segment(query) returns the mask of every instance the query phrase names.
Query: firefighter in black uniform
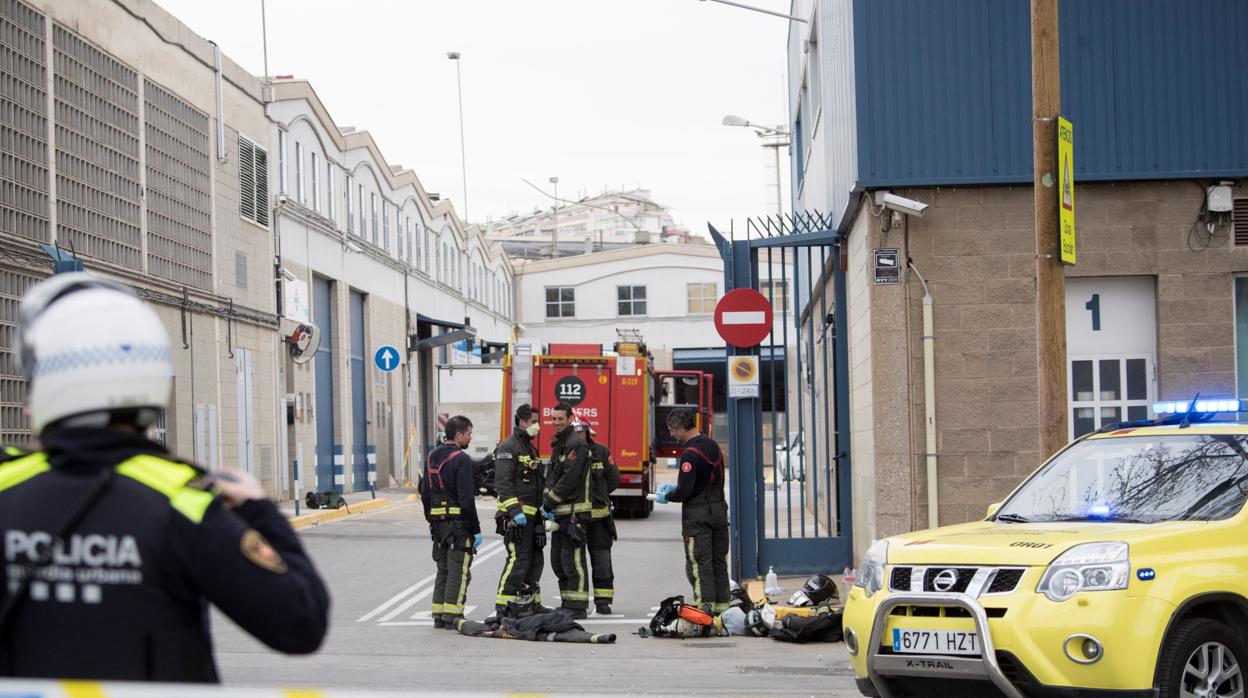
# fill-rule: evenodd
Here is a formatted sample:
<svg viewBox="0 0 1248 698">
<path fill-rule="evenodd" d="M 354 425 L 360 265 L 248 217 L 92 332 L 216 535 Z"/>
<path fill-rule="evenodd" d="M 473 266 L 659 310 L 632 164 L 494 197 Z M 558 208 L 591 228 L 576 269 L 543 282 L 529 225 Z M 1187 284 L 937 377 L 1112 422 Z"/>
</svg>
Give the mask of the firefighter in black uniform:
<svg viewBox="0 0 1248 698">
<path fill-rule="evenodd" d="M 687 575 L 693 588 L 694 604 L 710 604 L 713 613 L 718 614 L 728 609 L 731 601 L 727 561 L 730 540 L 727 502 L 724 493 L 724 462 L 721 450 L 716 442 L 698 432 L 695 413 L 690 410 L 675 410 L 668 415 L 667 423 L 670 434 L 686 446 L 680 458 L 680 469 L 677 485 L 662 485 L 656 497 L 657 503 L 682 502 L 682 535 L 684 539 Z"/>
<path fill-rule="evenodd" d="M 457 630 L 459 621 L 463 619 L 466 596 L 471 577 L 470 571 L 473 558 L 483 539 L 475 505 L 475 485 L 472 459 L 464 450 L 471 442 L 473 426 L 466 417 L 458 415 L 448 419 L 445 429 L 446 441 L 432 451 L 426 461 L 419 488 L 426 520 L 429 524 L 433 545 L 432 556 L 438 567 L 432 597 L 432 616 L 435 628 Z"/>
<path fill-rule="evenodd" d="M 574 619 L 586 619 L 589 597 L 589 580 L 586 571 L 586 537 L 583 525 L 589 521 L 592 507 L 590 499 L 590 477 L 588 448 L 584 440 L 574 429 L 572 408 L 567 403 L 558 403 L 552 411 L 552 424 L 555 429 L 546 487 L 543 499 L 542 516 L 558 525 L 551 537 L 551 563 L 559 583 L 562 607 L 571 611 Z"/>
<path fill-rule="evenodd" d="M 58 275 L 30 289 L 20 308 L 19 362 L 29 385 L 27 408 L 43 450 L 29 453 L 12 447 L 0 451 L 0 539 L 4 560 L 0 567 L 0 676 L 137 681 L 218 682 L 206 606 L 210 601 L 242 628 L 272 648 L 288 653 L 313 653 L 325 638 L 330 600 L 325 587 L 288 522 L 254 477 L 237 470 L 210 473 L 179 460 L 144 434 L 169 404 L 172 369 L 167 333 L 155 312 L 123 285 L 78 272 Z"/>
<path fill-rule="evenodd" d="M 592 508 L 591 519 L 585 526 L 593 587 L 593 598 L 597 614 L 610 615 L 614 595 L 614 577 L 612 567 L 611 549 L 617 535 L 611 507 L 610 495 L 619 486 L 620 474 L 607 446 L 596 441 L 594 429 L 584 422 L 578 422 L 578 430 L 588 443 L 591 481 L 590 487 Z"/>
<path fill-rule="evenodd" d="M 544 566 L 542 551 L 546 538 L 543 520 L 537 513 L 543 496 L 544 476 L 543 467 L 538 450 L 533 441 L 539 430 L 539 415 L 529 404 L 523 404 L 516 410 L 514 418 L 515 430 L 495 450 L 495 486 L 498 502 L 497 520 L 505 541 L 507 554 L 496 597 L 496 612 L 500 615 L 508 613 L 508 602 L 517 601 L 517 596 L 530 595 L 540 605 L 540 581 Z"/>
</svg>

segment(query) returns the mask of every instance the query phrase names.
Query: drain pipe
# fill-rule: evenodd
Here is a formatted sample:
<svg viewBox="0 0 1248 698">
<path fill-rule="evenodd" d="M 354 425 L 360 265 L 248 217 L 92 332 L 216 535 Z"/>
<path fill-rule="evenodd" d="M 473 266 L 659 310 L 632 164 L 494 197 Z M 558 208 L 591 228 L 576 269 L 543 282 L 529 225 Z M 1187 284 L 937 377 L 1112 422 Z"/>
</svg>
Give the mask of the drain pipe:
<svg viewBox="0 0 1248 698">
<path fill-rule="evenodd" d="M 928 520 L 928 528 L 938 527 L 938 500 L 935 383 L 934 376 L 934 344 L 933 301 L 927 282 L 912 261 L 907 264 L 919 280 L 924 290 L 924 295 L 922 300 L 924 381 L 925 429 L 925 448 Z"/>
<path fill-rule="evenodd" d="M 226 161 L 225 136 L 223 117 L 222 72 L 222 53 L 220 47 L 214 42 L 210 41 L 214 49 L 215 67 L 215 84 L 217 152 L 218 160 L 223 163 Z"/>
</svg>

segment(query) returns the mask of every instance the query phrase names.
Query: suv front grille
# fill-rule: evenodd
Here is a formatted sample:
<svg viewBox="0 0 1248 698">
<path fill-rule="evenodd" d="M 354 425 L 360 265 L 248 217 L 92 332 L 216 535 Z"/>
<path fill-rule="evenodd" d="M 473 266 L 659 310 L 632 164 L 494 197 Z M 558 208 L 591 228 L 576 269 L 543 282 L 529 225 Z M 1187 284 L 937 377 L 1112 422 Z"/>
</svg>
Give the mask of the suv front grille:
<svg viewBox="0 0 1248 698">
<path fill-rule="evenodd" d="M 889 578 L 889 589 L 896 592 L 951 593 L 970 593 L 974 595 L 1011 593 L 1018 587 L 1027 569 L 1018 567 L 1004 567 L 996 568 L 932 566 L 926 567 L 896 566 L 892 568 Z M 937 587 L 938 579 L 941 583 L 941 588 Z"/>
<path fill-rule="evenodd" d="M 996 573 L 988 587 L 986 593 L 993 594 L 1012 592 L 1017 587 L 1023 576 L 1025 570 L 1021 568 L 1000 568 Z"/>
</svg>

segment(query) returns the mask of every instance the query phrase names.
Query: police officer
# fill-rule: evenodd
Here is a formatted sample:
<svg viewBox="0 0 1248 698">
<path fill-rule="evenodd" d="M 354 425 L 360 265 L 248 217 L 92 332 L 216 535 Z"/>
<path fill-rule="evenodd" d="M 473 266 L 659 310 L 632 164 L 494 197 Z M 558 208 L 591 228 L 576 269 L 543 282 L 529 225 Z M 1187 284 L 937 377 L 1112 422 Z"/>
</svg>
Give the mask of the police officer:
<svg viewBox="0 0 1248 698">
<path fill-rule="evenodd" d="M 437 567 L 436 577 L 432 597 L 432 616 L 435 628 L 458 629 L 458 623 L 463 617 L 472 561 L 483 540 L 475 505 L 475 485 L 472 460 L 465 450 L 472 440 L 472 422 L 460 414 L 448 419 L 445 429 L 445 441 L 431 452 L 425 462 L 419 489 L 426 520 L 429 524 L 433 545 L 432 555 Z"/>
<path fill-rule="evenodd" d="M 619 471 L 607 446 L 595 441 L 596 431 L 584 422 L 578 422 L 578 432 L 582 434 L 588 444 L 591 481 L 591 520 L 585 525 L 593 588 L 593 598 L 597 614 L 610 615 L 614 594 L 611 549 L 617 537 L 611 506 L 610 495 L 618 487 L 620 478 Z"/>
<path fill-rule="evenodd" d="M 698 432 L 695 413 L 691 410 L 683 409 L 671 412 L 667 419 L 667 426 L 672 436 L 686 446 L 680 458 L 680 468 L 677 485 L 663 484 L 656 496 L 657 503 L 682 502 L 682 534 L 685 546 L 687 575 L 693 588 L 695 605 L 709 604 L 716 615 L 729 608 L 731 600 L 727 559 L 730 539 L 727 502 L 724 493 L 724 462 L 721 450 L 716 442 Z"/>
<path fill-rule="evenodd" d="M 28 453 L 11 447 L 0 453 L 0 535 L 4 560 L 0 567 L 0 676 L 139 681 L 218 682 L 205 604 L 211 602 L 249 633 L 277 651 L 299 655 L 316 651 L 326 633 L 330 600 L 326 588 L 290 525 L 254 477 L 237 470 L 210 473 L 177 459 L 144 434 L 168 406 L 173 368 L 167 334 L 157 314 L 124 285 L 80 272 L 57 275 L 29 290 L 19 309 L 19 363 L 29 385 L 27 409 L 43 450 Z"/>
<path fill-rule="evenodd" d="M 552 441 L 552 451 L 541 513 L 547 519 L 556 523 L 558 527 L 551 536 L 551 563 L 559 583 L 562 607 L 570 611 L 574 619 L 586 619 L 589 599 L 588 577 L 586 573 L 586 536 L 582 525 L 589 520 L 591 510 L 589 456 L 585 440 L 574 430 L 572 408 L 562 401 L 552 409 L 552 424 L 556 431 Z"/>
<path fill-rule="evenodd" d="M 496 597 L 496 612 L 501 616 L 508 612 L 508 602 L 516 601 L 518 595 L 532 595 L 534 601 L 540 604 L 540 581 L 544 566 L 542 551 L 546 537 L 542 519 L 537 512 L 543 496 L 544 476 L 541 459 L 533 440 L 540 430 L 538 413 L 528 404 L 522 404 L 515 412 L 513 433 L 495 449 L 495 485 L 498 501 L 498 520 L 503 531 L 507 554 Z"/>
</svg>

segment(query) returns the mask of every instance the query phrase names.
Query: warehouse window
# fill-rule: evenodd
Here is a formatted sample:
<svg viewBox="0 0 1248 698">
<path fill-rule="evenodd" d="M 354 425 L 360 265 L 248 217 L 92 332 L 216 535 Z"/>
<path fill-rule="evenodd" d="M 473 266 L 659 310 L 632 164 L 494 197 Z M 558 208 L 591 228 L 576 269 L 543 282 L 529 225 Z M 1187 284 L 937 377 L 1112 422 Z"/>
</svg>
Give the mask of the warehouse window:
<svg viewBox="0 0 1248 698">
<path fill-rule="evenodd" d="M 688 314 L 707 314 L 713 312 L 716 303 L 717 287 L 716 283 L 691 283 L 686 285 L 688 290 Z"/>
<path fill-rule="evenodd" d="M 244 218 L 264 227 L 269 226 L 267 163 L 267 152 L 258 145 L 240 134 L 239 143 L 240 214 Z"/>
<path fill-rule="evenodd" d="M 545 291 L 546 295 L 546 318 L 566 318 L 575 317 L 575 289 L 571 287 L 547 287 Z"/>
<path fill-rule="evenodd" d="M 287 131 L 279 129 L 278 136 L 278 162 L 279 171 L 278 176 L 279 192 L 284 193 L 288 192 L 287 179 Z"/>
<path fill-rule="evenodd" d="M 303 147 L 301 143 L 296 142 L 295 147 L 295 190 L 296 200 L 300 203 L 305 203 L 305 192 L 303 180 Z"/>
<path fill-rule="evenodd" d="M 334 166 L 332 162 L 326 162 L 326 184 L 327 194 L 326 199 L 329 218 L 334 219 L 336 214 L 335 195 L 335 177 Z"/>
<path fill-rule="evenodd" d="M 647 314 L 646 291 L 646 286 L 617 286 L 617 303 L 619 316 L 643 316 Z"/>
<path fill-rule="evenodd" d="M 311 153 L 310 158 L 311 162 L 310 166 L 311 208 L 315 211 L 320 212 L 319 201 L 319 183 L 318 178 L 319 174 L 319 160 L 316 153 Z"/>
</svg>

